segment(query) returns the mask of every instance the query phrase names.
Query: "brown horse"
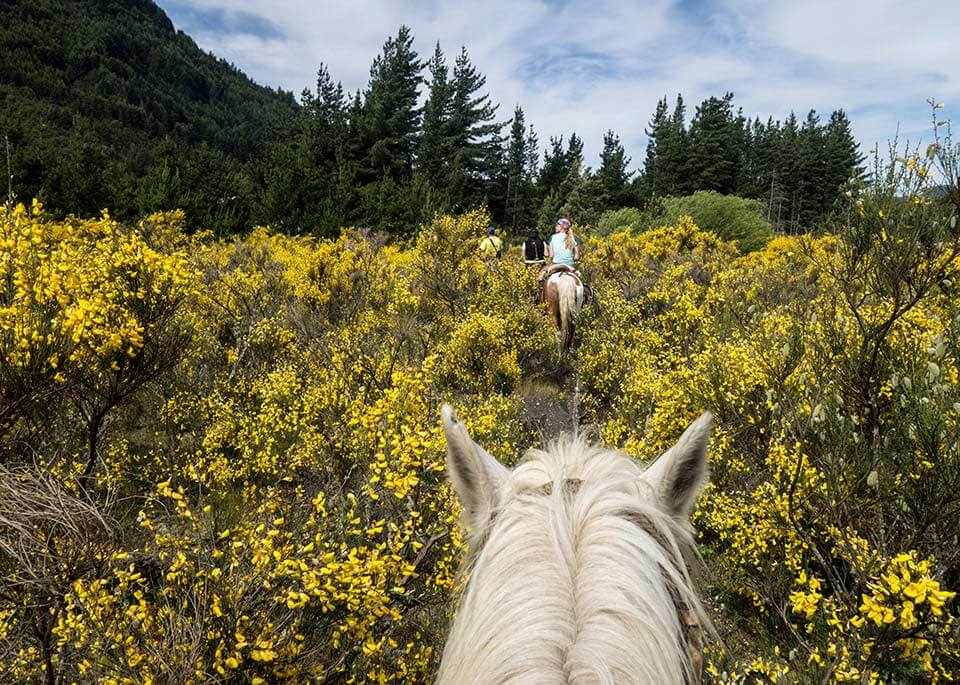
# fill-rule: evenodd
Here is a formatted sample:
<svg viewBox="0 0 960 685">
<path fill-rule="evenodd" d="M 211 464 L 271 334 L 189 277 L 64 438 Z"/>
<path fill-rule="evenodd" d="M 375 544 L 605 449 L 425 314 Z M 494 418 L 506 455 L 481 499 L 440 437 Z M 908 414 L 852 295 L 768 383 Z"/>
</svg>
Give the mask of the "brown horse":
<svg viewBox="0 0 960 685">
<path fill-rule="evenodd" d="M 583 303 L 585 288 L 580 275 L 573 267 L 561 264 L 554 264 L 543 269 L 540 276 L 543 285 L 542 296 L 558 331 L 559 343 L 562 352 L 568 352 L 574 339 L 576 317 L 579 313 Z"/>
</svg>

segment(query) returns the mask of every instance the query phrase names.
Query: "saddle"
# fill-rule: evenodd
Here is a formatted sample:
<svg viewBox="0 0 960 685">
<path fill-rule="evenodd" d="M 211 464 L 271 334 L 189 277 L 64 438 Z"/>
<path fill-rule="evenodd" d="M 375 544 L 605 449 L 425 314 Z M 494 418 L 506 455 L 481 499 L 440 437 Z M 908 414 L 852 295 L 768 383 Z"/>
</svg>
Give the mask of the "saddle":
<svg viewBox="0 0 960 685">
<path fill-rule="evenodd" d="M 565 264 L 551 264 L 542 268 L 539 277 L 542 282 L 544 282 L 551 276 L 557 273 L 568 273 L 576 277 L 579 282 L 580 278 L 579 272 L 576 267 Z"/>
</svg>

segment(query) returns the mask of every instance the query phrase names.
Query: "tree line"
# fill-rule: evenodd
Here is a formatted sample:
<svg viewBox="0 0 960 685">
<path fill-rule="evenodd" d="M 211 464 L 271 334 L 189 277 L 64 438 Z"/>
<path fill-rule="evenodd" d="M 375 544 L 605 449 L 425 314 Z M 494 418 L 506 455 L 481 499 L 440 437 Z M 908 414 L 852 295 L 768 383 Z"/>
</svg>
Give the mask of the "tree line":
<svg viewBox="0 0 960 685">
<path fill-rule="evenodd" d="M 681 96 L 671 112 L 665 98 L 658 103 L 647 131 L 649 142 L 643 165 L 634 165 L 616 132 L 606 131 L 598 167 L 586 166 L 582 140 L 574 131 L 542 142 L 519 104 L 508 115 L 491 99 L 485 78 L 464 48 L 449 56 L 438 43 L 427 59 L 416 52 L 412 31 L 403 25 L 372 61 L 367 87 L 349 93 L 322 64 L 315 83 L 296 100 L 291 94 L 259 87 L 235 68 L 204 53 L 149 0 L 133 2 L 73 0 L 60 9 L 50 0 L 4 9 L 0 93 L 8 105 L 0 116 L 0 127 L 9 140 L 12 187 L 21 199 L 39 195 L 53 212 L 93 214 L 105 206 L 121 217 L 177 207 L 185 209 L 190 225 L 226 234 L 264 223 L 292 232 L 334 233 L 347 224 L 407 234 L 438 212 L 457 212 L 483 205 L 505 229 L 547 228 L 562 214 L 582 223 L 596 222 L 607 209 L 647 206 L 653 199 L 707 189 L 762 200 L 772 223 L 788 229 L 808 228 L 831 207 L 844 180 L 857 171 L 861 158 L 846 115 L 839 109 L 823 124 L 812 111 L 801 124 L 792 113 L 784 122 L 749 120 L 733 104 L 732 94 L 705 99 L 687 125 Z"/>
<path fill-rule="evenodd" d="M 644 169 L 638 187 L 640 197 L 683 195 L 700 190 L 709 190 L 761 200 L 765 204 L 768 220 L 782 230 L 795 231 L 814 226 L 816 220 L 832 208 L 845 181 L 862 173 L 863 156 L 852 134 L 850 121 L 842 109 L 835 110 L 824 124 L 813 109 L 801 124 L 793 112 L 783 121 L 744 118 L 741 108 L 734 112 L 732 92 L 721 97 L 709 97 L 698 106 L 688 127 L 685 123 L 685 104 L 680 94 L 671 113 L 666 97 L 659 101 L 646 132 L 648 136 Z"/>
<path fill-rule="evenodd" d="M 665 99 L 660 100 L 646 133 L 649 140 L 643 167 L 635 171 L 617 133 L 605 133 L 598 168 L 585 166 L 582 139 L 574 132 L 566 136 L 551 136 L 542 150 L 537 132 L 518 104 L 509 120 L 498 120 L 498 106 L 490 100 L 485 77 L 475 68 L 465 47 L 450 61 L 438 43 L 431 57 L 423 62 L 413 48 L 413 34 L 403 26 L 374 60 L 367 89 L 347 95 L 322 64 L 315 90 L 304 90 L 295 135 L 271 149 L 263 210 L 271 222 L 290 227 L 335 227 L 352 223 L 383 228 L 414 227 L 437 211 L 454 212 L 483 204 L 506 229 L 548 228 L 560 214 L 582 223 L 594 223 L 606 209 L 644 206 L 655 198 L 710 190 L 763 200 L 769 222 L 786 230 L 809 228 L 833 206 L 846 179 L 861 172 L 862 157 L 844 110 L 835 110 L 824 124 L 813 110 L 801 124 L 792 112 L 784 121 L 749 119 L 733 106 L 733 93 L 704 100 L 687 126 L 682 95 L 671 112 Z M 427 95 L 422 107 L 417 106 L 422 88 Z"/>
</svg>

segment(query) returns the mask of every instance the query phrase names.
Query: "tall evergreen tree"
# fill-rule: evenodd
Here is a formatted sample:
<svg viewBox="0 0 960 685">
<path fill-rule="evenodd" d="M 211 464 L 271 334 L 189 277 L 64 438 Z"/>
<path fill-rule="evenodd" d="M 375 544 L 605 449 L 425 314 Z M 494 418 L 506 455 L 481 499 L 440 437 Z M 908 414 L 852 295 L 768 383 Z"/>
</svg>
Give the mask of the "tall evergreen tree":
<svg viewBox="0 0 960 685">
<path fill-rule="evenodd" d="M 495 122 L 498 106 L 491 102 L 489 93 L 482 93 L 487 78 L 477 71 L 464 47 L 457 58 L 453 72 L 452 95 L 450 106 L 450 137 L 455 149 L 460 171 L 471 179 L 489 182 L 498 174 L 503 141 L 500 134 L 507 122 Z"/>
<path fill-rule="evenodd" d="M 639 185 L 642 199 L 647 199 L 660 193 L 660 183 L 658 177 L 659 170 L 657 163 L 659 142 L 664 135 L 669 122 L 669 108 L 666 95 L 657 104 L 655 112 L 644 132 L 648 139 L 643 169 Z"/>
<path fill-rule="evenodd" d="M 450 119 L 453 90 L 449 78 L 449 70 L 438 41 L 433 56 L 427 65 L 430 75 L 428 96 L 423 109 L 423 116 L 417 155 L 417 167 L 433 185 L 438 185 L 449 167 L 453 150 L 449 136 Z"/>
<path fill-rule="evenodd" d="M 824 132 L 815 110 L 810 110 L 798 134 L 799 173 L 797 184 L 798 199 L 797 208 L 797 220 L 802 228 L 812 227 L 815 219 L 824 213 L 829 203 L 827 184 L 828 161 L 824 139 Z"/>
<path fill-rule="evenodd" d="M 583 142 L 576 133 L 571 133 L 565 150 L 562 137 L 550 137 L 550 147 L 544 151 L 544 163 L 538 178 L 538 192 L 544 199 L 540 215 L 542 220 L 546 213 L 556 214 L 563 206 L 571 190 L 579 183 L 583 158 Z M 549 212 L 545 211 L 549 206 Z"/>
<path fill-rule="evenodd" d="M 555 226 L 555 222 L 562 216 L 562 211 L 564 204 L 558 187 L 546 195 L 544 198 L 537 216 L 537 227 L 542 231 L 549 231 Z"/>
<path fill-rule="evenodd" d="M 740 136 L 740 163 L 736 183 L 736 194 L 745 197 L 756 197 L 756 189 L 753 182 L 756 166 L 756 148 L 753 141 L 754 132 L 753 121 L 744 119 L 741 111 L 739 115 L 741 131 Z"/>
<path fill-rule="evenodd" d="M 843 110 L 839 109 L 832 113 L 824 134 L 827 163 L 827 171 L 825 177 L 825 185 L 831 194 L 830 205 L 839 197 L 840 189 L 845 182 L 852 178 L 859 178 L 863 173 L 862 164 L 865 158 L 859 151 L 859 145 L 853 137 L 850 121 Z"/>
<path fill-rule="evenodd" d="M 659 195 L 681 195 L 691 191 L 692 187 L 689 176 L 689 158 L 688 137 L 685 124 L 685 106 L 682 96 L 678 94 L 675 107 L 669 121 L 658 135 L 656 150 Z"/>
<path fill-rule="evenodd" d="M 302 112 L 307 115 L 308 120 L 329 131 L 333 131 L 345 124 L 346 116 L 346 99 L 341 82 L 334 83 L 326 65 L 321 63 L 317 73 L 316 88 L 315 94 L 306 89 L 302 96 Z"/>
<path fill-rule="evenodd" d="M 732 104 L 733 94 L 728 92 L 722 98 L 712 97 L 706 99 L 698 106 L 690 127 L 690 159 L 689 164 L 692 187 L 698 190 L 713 190 L 726 194 L 734 193 L 738 172 L 740 153 L 738 126 L 732 112 Z"/>
<path fill-rule="evenodd" d="M 765 125 L 758 117 L 746 123 L 744 132 L 745 148 L 743 163 L 739 177 L 737 193 L 743 197 L 756 198 L 764 198 L 769 190 L 770 171 L 769 164 L 772 157 L 770 139 L 775 133 L 772 117 Z"/>
<path fill-rule="evenodd" d="M 558 190 L 568 171 L 567 159 L 563 144 L 563 136 L 557 137 L 550 136 L 549 145 L 544 151 L 544 161 L 539 173 L 538 182 L 539 189 L 544 198 Z"/>
<path fill-rule="evenodd" d="M 783 230 L 795 232 L 799 229 L 799 214 L 800 198 L 797 180 L 800 174 L 800 158 L 799 125 L 795 115 L 792 111 L 783 124 L 778 141 L 776 156 L 775 194 L 771 195 L 770 221 Z M 774 214 L 773 202 L 778 203 Z"/>
<path fill-rule="evenodd" d="M 561 187 L 560 191 L 565 199 L 560 214 L 577 224 L 595 224 L 604 210 L 608 205 L 608 198 L 602 178 L 589 168 L 581 169 L 580 163 L 575 163 L 571 168 Z"/>
<path fill-rule="evenodd" d="M 566 153 L 565 152 L 566 169 L 568 172 L 576 165 L 582 165 L 583 159 L 583 142 L 574 131 L 570 136 Z"/>
<path fill-rule="evenodd" d="M 767 217 L 770 222 L 774 223 L 771 212 L 777 198 L 782 196 L 782 180 L 777 176 L 778 170 L 778 160 L 777 156 L 780 148 L 782 135 L 781 124 L 770 116 L 764 125 L 758 119 L 755 121 L 753 140 L 753 178 L 755 197 L 764 201 L 767 208 Z"/>
<path fill-rule="evenodd" d="M 506 221 L 512 228 L 528 225 L 533 221 L 534 197 L 533 176 L 536 167 L 531 168 L 531 160 L 536 163 L 537 158 L 536 145 L 536 137 L 532 128 L 528 131 L 525 126 L 523 109 L 517 105 L 513 118 L 507 150 L 506 166 L 507 184 L 505 215 Z"/>
<path fill-rule="evenodd" d="M 737 193 L 740 185 L 743 181 L 750 154 L 750 126 L 743 113 L 743 109 L 739 106 L 731 124 L 731 136 L 734 145 L 736 162 L 736 173 L 731 185 L 731 193 Z"/>
<path fill-rule="evenodd" d="M 533 125 L 531 123 L 528 130 L 526 147 L 528 156 L 527 159 L 527 174 L 532 183 L 537 178 L 539 171 L 539 141 Z"/>
<path fill-rule="evenodd" d="M 627 157 L 623 146 L 619 138 L 611 129 L 604 136 L 604 143 L 601 155 L 601 164 L 597 174 L 606 192 L 608 204 L 612 207 L 621 207 L 629 203 L 629 181 L 634 172 L 628 172 L 627 168 L 632 159 Z"/>
<path fill-rule="evenodd" d="M 375 58 L 370 70 L 370 80 L 364 99 L 364 139 L 369 147 L 365 170 L 374 178 L 388 178 L 396 182 L 410 179 L 422 111 L 417 107 L 423 65 L 413 47 L 413 36 L 408 26 L 401 26 L 396 37 L 387 40 L 380 55 Z"/>
<path fill-rule="evenodd" d="M 321 64 L 317 74 L 316 92 L 304 91 L 302 98 L 303 106 L 299 115 L 302 121 L 299 145 L 306 156 L 306 163 L 324 175 L 330 175 L 345 153 L 348 122 L 348 109 L 346 99 L 341 82 L 334 83 L 326 66 Z"/>
<path fill-rule="evenodd" d="M 308 230 L 316 233 L 333 232 L 351 218 L 342 210 L 348 205 L 354 179 L 351 173 L 348 184 L 337 183 L 342 178 L 341 166 L 353 168 L 347 157 L 348 122 L 347 103 L 341 82 L 335 84 L 326 66 L 322 63 L 317 71 L 316 91 L 303 90 L 292 139 L 275 144 L 268 149 L 262 161 L 253 168 L 259 190 L 259 202 L 253 217 L 260 223 L 270 224 L 292 231 Z"/>
</svg>

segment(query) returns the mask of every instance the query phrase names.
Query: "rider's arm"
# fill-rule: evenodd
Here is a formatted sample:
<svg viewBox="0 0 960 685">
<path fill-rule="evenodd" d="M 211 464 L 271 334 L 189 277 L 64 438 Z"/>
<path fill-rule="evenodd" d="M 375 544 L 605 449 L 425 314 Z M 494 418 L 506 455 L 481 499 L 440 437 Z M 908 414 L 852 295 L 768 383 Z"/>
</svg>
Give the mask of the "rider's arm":
<svg viewBox="0 0 960 685">
<path fill-rule="evenodd" d="M 580 256 L 580 253 L 579 244 L 575 242 L 574 247 L 573 253 L 574 257 L 575 260 L 579 260 Z"/>
</svg>

